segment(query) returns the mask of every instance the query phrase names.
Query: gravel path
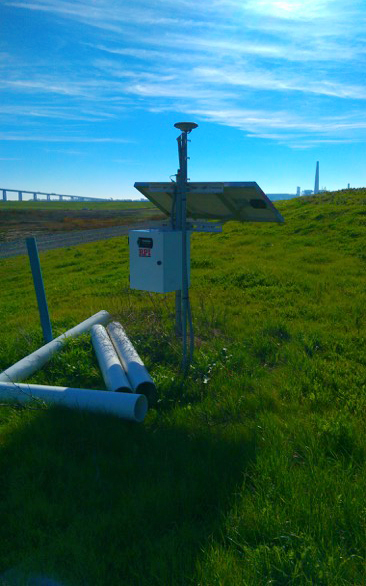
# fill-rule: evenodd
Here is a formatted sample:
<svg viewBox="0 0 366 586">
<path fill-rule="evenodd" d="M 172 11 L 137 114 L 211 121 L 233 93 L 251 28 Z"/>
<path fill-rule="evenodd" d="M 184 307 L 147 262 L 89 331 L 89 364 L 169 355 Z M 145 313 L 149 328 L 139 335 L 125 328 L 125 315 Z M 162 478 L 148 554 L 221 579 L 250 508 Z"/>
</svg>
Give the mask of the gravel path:
<svg viewBox="0 0 366 586">
<path fill-rule="evenodd" d="M 94 241 L 103 240 L 128 234 L 130 229 L 146 229 L 150 227 L 158 227 L 162 222 L 152 222 L 137 223 L 130 226 L 117 226 L 106 228 L 76 231 L 64 233 L 42 235 L 37 237 L 37 245 L 39 251 L 43 251 L 58 248 L 67 247 Z M 20 239 L 5 243 L 0 243 L 0 259 L 25 254 L 27 254 L 25 239 Z"/>
</svg>

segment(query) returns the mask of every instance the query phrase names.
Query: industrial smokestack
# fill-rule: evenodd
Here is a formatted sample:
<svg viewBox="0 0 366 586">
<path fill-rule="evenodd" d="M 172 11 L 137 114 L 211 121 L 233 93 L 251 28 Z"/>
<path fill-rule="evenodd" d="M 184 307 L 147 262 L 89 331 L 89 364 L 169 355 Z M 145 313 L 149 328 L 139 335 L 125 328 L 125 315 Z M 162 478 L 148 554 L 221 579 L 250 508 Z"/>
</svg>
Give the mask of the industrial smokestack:
<svg viewBox="0 0 366 586">
<path fill-rule="evenodd" d="M 316 170 L 315 178 L 314 193 L 315 194 L 319 193 L 319 161 L 317 161 Z"/>
</svg>

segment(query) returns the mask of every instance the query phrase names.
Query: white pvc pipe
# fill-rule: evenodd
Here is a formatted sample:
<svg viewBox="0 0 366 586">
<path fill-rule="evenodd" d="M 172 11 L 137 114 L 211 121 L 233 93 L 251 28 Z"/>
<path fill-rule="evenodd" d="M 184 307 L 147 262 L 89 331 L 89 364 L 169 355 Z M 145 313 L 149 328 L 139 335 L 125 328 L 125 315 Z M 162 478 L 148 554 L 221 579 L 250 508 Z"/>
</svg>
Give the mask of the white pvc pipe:
<svg viewBox="0 0 366 586">
<path fill-rule="evenodd" d="M 142 393 L 146 395 L 150 404 L 156 402 L 156 388 L 154 383 L 147 371 L 142 361 L 126 334 L 122 326 L 119 322 L 112 322 L 107 327 L 108 332 L 126 373 L 131 386 L 134 392 Z"/>
<path fill-rule="evenodd" d="M 137 422 L 142 422 L 147 412 L 148 405 L 146 397 L 142 394 L 124 393 L 114 393 L 109 391 L 105 391 L 48 386 L 32 384 L 0 382 L 0 397 L 3 399 L 25 403 L 29 402 L 35 399 L 39 399 L 45 402 L 70 407 L 83 409 L 116 415 L 122 418 Z"/>
<path fill-rule="evenodd" d="M 89 331 L 94 324 L 106 324 L 111 318 L 110 314 L 106 311 L 102 310 L 76 326 L 22 359 L 1 373 L 0 374 L 0 381 L 9 382 L 18 382 L 24 380 L 42 367 L 52 356 L 56 352 L 61 349 L 67 339 L 71 337 L 75 337 Z"/>
<path fill-rule="evenodd" d="M 106 387 L 109 391 L 132 392 L 132 390 L 124 370 L 111 340 L 106 330 L 101 324 L 92 326 L 91 333 L 92 342 Z"/>
</svg>

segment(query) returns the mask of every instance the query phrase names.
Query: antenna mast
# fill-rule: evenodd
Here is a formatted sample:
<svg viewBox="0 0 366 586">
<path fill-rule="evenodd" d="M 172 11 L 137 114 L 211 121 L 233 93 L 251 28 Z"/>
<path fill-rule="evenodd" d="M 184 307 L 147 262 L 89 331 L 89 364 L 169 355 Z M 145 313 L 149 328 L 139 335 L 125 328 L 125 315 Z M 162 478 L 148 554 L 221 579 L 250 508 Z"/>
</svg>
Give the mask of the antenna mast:
<svg viewBox="0 0 366 586">
<path fill-rule="evenodd" d="M 187 145 L 188 141 L 187 136 L 193 129 L 197 128 L 198 124 L 191 122 L 181 122 L 173 125 L 178 129 L 182 131 L 180 136 L 177 138 L 178 146 L 179 164 L 180 166 L 177 172 L 176 179 L 175 208 L 175 220 L 174 224 L 175 230 L 182 231 L 182 289 L 176 292 L 176 330 L 177 334 L 182 336 L 183 354 L 182 366 L 185 370 L 189 364 L 187 361 L 187 320 L 188 318 L 190 329 L 190 351 L 189 362 L 192 358 L 194 347 L 194 336 L 190 305 L 188 289 L 187 237 L 186 214 L 186 205 L 188 185 L 187 168 L 188 155 L 187 152 Z"/>
</svg>

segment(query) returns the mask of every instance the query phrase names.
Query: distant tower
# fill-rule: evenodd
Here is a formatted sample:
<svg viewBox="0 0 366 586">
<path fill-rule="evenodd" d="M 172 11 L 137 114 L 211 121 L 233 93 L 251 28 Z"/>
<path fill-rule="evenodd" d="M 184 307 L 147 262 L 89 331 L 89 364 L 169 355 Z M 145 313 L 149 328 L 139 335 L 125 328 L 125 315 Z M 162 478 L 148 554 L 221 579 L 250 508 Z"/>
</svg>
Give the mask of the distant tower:
<svg viewBox="0 0 366 586">
<path fill-rule="evenodd" d="M 348 183 L 348 189 L 350 189 L 350 183 Z"/>
<path fill-rule="evenodd" d="M 297 194 L 295 195 L 300 196 L 301 194 L 301 189 L 298 185 L 297 190 Z"/>
<path fill-rule="evenodd" d="M 316 170 L 315 178 L 314 193 L 315 194 L 319 193 L 319 161 L 317 161 Z"/>
</svg>

